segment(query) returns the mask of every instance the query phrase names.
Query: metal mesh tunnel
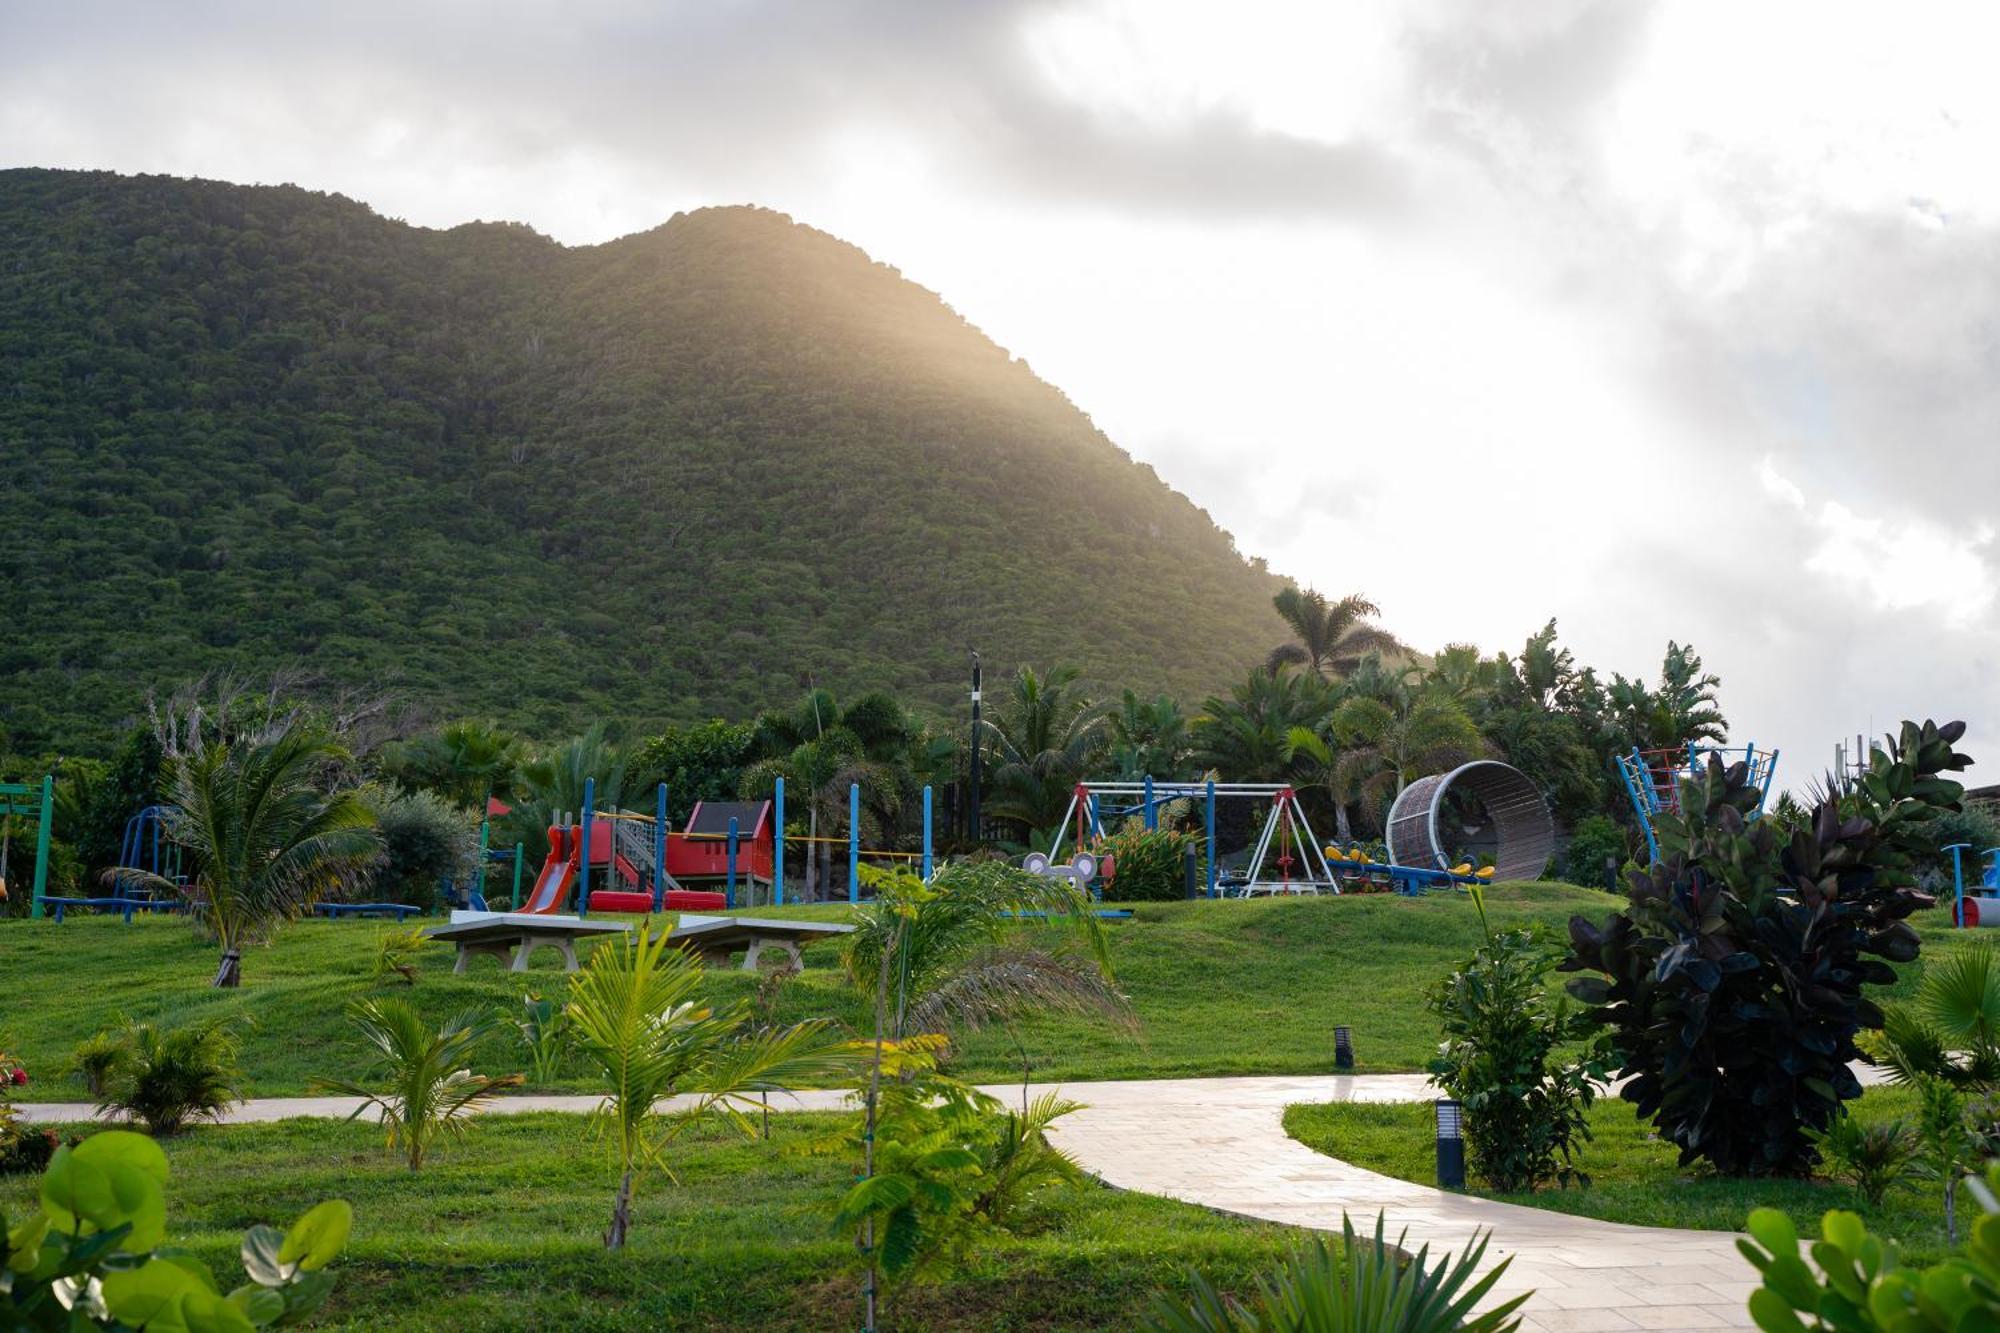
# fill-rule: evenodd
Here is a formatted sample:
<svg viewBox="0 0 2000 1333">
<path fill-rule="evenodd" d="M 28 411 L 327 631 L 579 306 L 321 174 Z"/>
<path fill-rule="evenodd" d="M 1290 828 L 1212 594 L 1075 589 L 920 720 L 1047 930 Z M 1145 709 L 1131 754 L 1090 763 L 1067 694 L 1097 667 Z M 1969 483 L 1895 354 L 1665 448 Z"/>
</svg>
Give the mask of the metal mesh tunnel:
<svg viewBox="0 0 2000 1333">
<path fill-rule="evenodd" d="M 1487 834 L 1498 880 L 1531 879 L 1541 876 L 1556 845 L 1553 822 L 1546 803 L 1536 785 L 1517 769 L 1494 760 L 1469 762 L 1447 773 L 1429 775 L 1408 785 L 1393 803 L 1387 823 L 1387 841 L 1392 864 L 1443 870 L 1449 868 L 1458 854 L 1451 844 L 1447 800 L 1454 795 L 1475 801 L 1491 828 Z"/>
</svg>

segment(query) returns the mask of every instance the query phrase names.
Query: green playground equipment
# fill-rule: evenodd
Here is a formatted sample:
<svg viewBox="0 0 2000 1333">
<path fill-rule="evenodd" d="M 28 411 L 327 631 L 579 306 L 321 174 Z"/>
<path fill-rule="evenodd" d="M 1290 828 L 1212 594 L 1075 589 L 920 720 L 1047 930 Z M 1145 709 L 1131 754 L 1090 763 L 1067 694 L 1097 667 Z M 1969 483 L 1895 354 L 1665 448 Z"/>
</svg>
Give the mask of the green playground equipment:
<svg viewBox="0 0 2000 1333">
<path fill-rule="evenodd" d="M 50 852 L 53 808 L 54 778 L 51 774 L 43 776 L 39 783 L 0 783 L 0 886 L 6 885 L 13 830 L 13 819 L 17 816 L 33 817 L 36 822 L 36 848 L 31 901 L 31 917 L 39 919 L 45 915 L 44 903 Z"/>
</svg>

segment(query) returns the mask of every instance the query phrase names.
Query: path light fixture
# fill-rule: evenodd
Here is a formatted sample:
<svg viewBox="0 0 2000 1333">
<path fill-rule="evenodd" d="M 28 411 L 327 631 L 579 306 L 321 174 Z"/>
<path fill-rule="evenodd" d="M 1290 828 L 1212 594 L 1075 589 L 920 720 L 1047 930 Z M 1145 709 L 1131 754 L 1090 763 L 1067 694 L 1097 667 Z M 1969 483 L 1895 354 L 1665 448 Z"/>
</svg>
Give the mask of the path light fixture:
<svg viewBox="0 0 2000 1333">
<path fill-rule="evenodd" d="M 1440 1188 L 1456 1190 L 1465 1186 L 1465 1153 L 1463 1135 L 1463 1108 L 1459 1100 L 1439 1099 L 1435 1103 L 1436 1143 L 1436 1173 Z"/>
<path fill-rule="evenodd" d="M 1334 1029 L 1335 1051 L 1334 1063 L 1337 1070 L 1350 1071 L 1354 1068 L 1354 1056 L 1351 1038 L 1351 1029 L 1347 1026 L 1338 1026 Z"/>
</svg>

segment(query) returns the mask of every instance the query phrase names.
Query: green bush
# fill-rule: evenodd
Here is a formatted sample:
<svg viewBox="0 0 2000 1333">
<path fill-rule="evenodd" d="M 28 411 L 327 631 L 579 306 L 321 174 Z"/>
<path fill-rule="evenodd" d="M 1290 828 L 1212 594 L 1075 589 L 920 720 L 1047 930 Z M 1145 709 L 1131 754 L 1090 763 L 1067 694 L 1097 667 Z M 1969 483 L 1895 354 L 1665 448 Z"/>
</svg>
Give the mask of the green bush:
<svg viewBox="0 0 2000 1333">
<path fill-rule="evenodd" d="M 1571 1164 L 1575 1153 L 1590 1137 L 1586 1113 L 1606 1072 L 1602 1042 L 1590 1043 L 1595 1027 L 1590 1015 L 1549 994 L 1544 980 L 1562 956 L 1559 950 L 1543 944 L 1530 929 L 1491 933 L 1468 961 L 1426 996 L 1427 1005 L 1442 1021 L 1444 1040 L 1430 1068 L 1440 1088 L 1464 1106 L 1466 1143 L 1471 1169 L 1497 1191 L 1532 1190 L 1550 1180 L 1588 1182 Z M 1557 1058 L 1569 1043 L 1586 1043 L 1574 1059 Z"/>
<path fill-rule="evenodd" d="M 1099 851 L 1113 859 L 1113 878 L 1103 883 L 1103 899 L 1111 902 L 1176 901 L 1183 898 L 1185 890 L 1184 852 L 1199 841 L 1194 835 L 1170 829 L 1147 830 L 1138 826 L 1129 826 L 1106 838 Z"/>
<path fill-rule="evenodd" d="M 1931 1330 L 1968 1330 L 2000 1327 L 2000 1182 L 2000 1164 L 1992 1164 L 1983 1179 L 1968 1177 L 1966 1187 L 1982 1209 L 1960 1254 L 1920 1270 L 1903 1265 L 1894 1242 L 1871 1235 L 1859 1215 L 1841 1210 L 1828 1211 L 1822 1219 L 1821 1236 L 1803 1256 L 1796 1230 L 1784 1212 L 1762 1207 L 1750 1215 L 1747 1226 L 1752 1238 L 1737 1241 L 1738 1247 L 1762 1275 L 1762 1285 L 1749 1296 L 1748 1308 L 1758 1327 L 1769 1333 L 1801 1333 L 1804 1329 L 1838 1330 L 1842 1333 L 1927 1333 Z"/>
<path fill-rule="evenodd" d="M 1606 870 L 1607 859 L 1615 867 L 1626 860 L 1626 842 L 1624 830 L 1612 819 L 1598 813 L 1577 821 L 1563 855 L 1561 877 L 1569 882 L 1587 887 L 1616 890 L 1615 870 Z"/>
<path fill-rule="evenodd" d="M 370 789 L 368 799 L 377 816 L 383 845 L 382 854 L 356 895 L 360 900 L 410 903 L 431 912 L 438 909 L 440 880 L 465 878 L 473 868 L 477 854 L 477 819 L 428 791 L 394 796 L 379 789 Z"/>
<path fill-rule="evenodd" d="M 352 1228 L 352 1210 L 343 1200 L 327 1201 L 309 1210 L 285 1233 L 259 1224 L 247 1232 L 240 1251 L 248 1280 L 224 1295 L 212 1272 L 182 1249 L 165 1249 L 167 1158 L 155 1143 L 136 1133 L 106 1131 L 55 1152 L 41 1183 L 39 1212 L 11 1230 L 0 1217 L 0 1328 L 17 1329 L 141 1328 L 216 1333 L 303 1321 L 322 1305 L 335 1283 L 325 1266 L 342 1252 Z"/>
<path fill-rule="evenodd" d="M 155 1136 L 171 1136 L 193 1119 L 216 1119 L 241 1098 L 240 1041 L 227 1020 L 212 1019 L 166 1030 L 152 1023 L 129 1024 L 121 1033 L 126 1056 L 113 1064 L 98 1107 L 139 1121 Z"/>
<path fill-rule="evenodd" d="M 1726 768 L 1713 759 L 1700 775 L 1680 782 L 1680 813 L 1657 818 L 1658 858 L 1630 881 L 1629 906 L 1601 927 L 1573 917 L 1567 971 L 1596 973 L 1568 984 L 1607 1029 L 1626 1077 L 1619 1094 L 1678 1148 L 1683 1165 L 1701 1158 L 1730 1175 L 1804 1175 L 1817 1160 L 1812 1133 L 1825 1129 L 1861 1089 L 1848 1064 L 1860 1057 L 1857 1034 L 1884 1026 L 1884 1014 L 1862 988 L 1896 982 L 1894 966 L 1917 958 L 1920 939 L 1905 918 L 1933 901 L 1916 889 L 1915 871 L 1933 848 L 1936 816 L 1955 807 L 1964 789 L 1949 776 L 1971 762 L 1953 749 L 1965 726 L 1905 723 L 1894 746 L 1876 754 L 1863 781 L 1815 805 L 1809 828 L 1786 835 L 1774 820 L 1750 818 L 1762 800 L 1741 761 Z"/>
<path fill-rule="evenodd" d="M 1931 887 L 1947 895 L 1951 894 L 1954 886 L 1951 854 L 1943 849 L 1954 844 L 1967 844 L 1969 849 L 1961 853 L 1964 875 L 1968 889 L 1979 882 L 1985 867 L 1984 851 L 2000 846 L 2000 819 L 1988 805 L 1969 802 L 1962 809 L 1942 812 L 1931 825 L 1935 850 L 1926 860 L 1926 877 Z"/>
</svg>

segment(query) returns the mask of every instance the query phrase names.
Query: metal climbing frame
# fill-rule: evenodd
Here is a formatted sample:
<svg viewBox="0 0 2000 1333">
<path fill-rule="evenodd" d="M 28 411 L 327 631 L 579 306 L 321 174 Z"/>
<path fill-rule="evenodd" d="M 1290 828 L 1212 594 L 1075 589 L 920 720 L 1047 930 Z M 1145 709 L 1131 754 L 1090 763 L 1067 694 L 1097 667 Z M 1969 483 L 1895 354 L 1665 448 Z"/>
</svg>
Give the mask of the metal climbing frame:
<svg viewBox="0 0 2000 1333">
<path fill-rule="evenodd" d="M 1440 813 L 1449 794 L 1455 790 L 1475 797 L 1495 826 L 1494 879 L 1538 879 L 1554 850 L 1554 826 L 1546 801 L 1534 783 L 1514 767 L 1495 761 L 1480 759 L 1447 772 L 1423 777 L 1405 787 L 1393 803 L 1387 823 L 1387 840 L 1392 864 L 1444 871 L 1451 866 L 1451 855 L 1440 832 Z"/>
<path fill-rule="evenodd" d="M 1749 766 L 1749 783 L 1758 790 L 1758 801 L 1751 817 L 1762 815 L 1771 787 L 1778 751 L 1761 752 L 1752 744 L 1736 747 L 1703 746 L 1690 741 L 1684 746 L 1648 751 L 1633 749 L 1629 754 L 1616 756 L 1620 776 L 1648 845 L 1649 857 L 1659 856 L 1653 823 L 1656 814 L 1680 812 L 1680 780 L 1697 777 L 1708 759 L 1714 756 L 1726 766 L 1741 761 Z"/>
</svg>

